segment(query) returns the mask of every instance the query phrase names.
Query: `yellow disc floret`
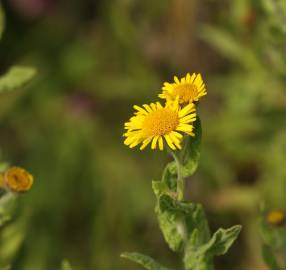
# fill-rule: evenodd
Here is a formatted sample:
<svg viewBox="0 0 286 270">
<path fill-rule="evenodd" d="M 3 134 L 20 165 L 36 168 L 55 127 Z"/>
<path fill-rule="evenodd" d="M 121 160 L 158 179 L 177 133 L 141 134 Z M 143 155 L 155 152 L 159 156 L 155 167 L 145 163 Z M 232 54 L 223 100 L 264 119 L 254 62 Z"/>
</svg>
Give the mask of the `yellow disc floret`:
<svg viewBox="0 0 286 270">
<path fill-rule="evenodd" d="M 33 176 L 28 172 L 24 169 L 17 167 L 11 167 L 4 172 L 3 177 L 5 185 L 8 189 L 14 192 L 24 192 L 29 191 L 33 184 Z"/>
<path fill-rule="evenodd" d="M 142 144 L 140 148 L 142 151 L 150 142 L 152 150 L 158 148 L 163 151 L 165 141 L 172 150 L 181 149 L 181 142 L 183 138 L 182 132 L 194 137 L 193 128 L 193 123 L 196 119 L 195 107 L 194 104 L 189 104 L 182 109 L 178 104 L 178 100 L 174 102 L 167 102 L 164 108 L 158 101 L 157 103 L 145 104 L 141 107 L 135 105 L 134 108 L 136 111 L 130 119 L 125 125 L 126 133 L 124 133 L 125 141 L 123 142 L 131 148 L 132 148 L 140 144 Z"/>
<path fill-rule="evenodd" d="M 197 101 L 203 96 L 207 94 L 205 85 L 200 74 L 193 73 L 191 76 L 189 73 L 179 81 L 178 77 L 174 76 L 174 83 L 171 83 L 165 82 L 163 87 L 162 88 L 162 93 L 158 95 L 160 98 L 165 99 L 168 101 L 174 101 L 178 96 L 179 98 L 179 103 L 182 104 L 192 103 Z"/>
<path fill-rule="evenodd" d="M 154 111 L 146 116 L 143 122 L 142 128 L 142 132 L 147 136 L 161 136 L 165 134 L 167 134 L 174 130 L 175 130 L 179 123 L 179 120 L 178 113 L 169 108 L 164 108 Z"/>
</svg>

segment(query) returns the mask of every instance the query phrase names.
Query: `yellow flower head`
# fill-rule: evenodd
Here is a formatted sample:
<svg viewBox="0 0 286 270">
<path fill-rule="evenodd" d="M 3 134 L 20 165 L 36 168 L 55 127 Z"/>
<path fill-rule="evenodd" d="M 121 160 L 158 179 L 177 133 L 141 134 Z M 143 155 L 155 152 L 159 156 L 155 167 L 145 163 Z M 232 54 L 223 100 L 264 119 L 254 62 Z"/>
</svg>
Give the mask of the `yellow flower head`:
<svg viewBox="0 0 286 270">
<path fill-rule="evenodd" d="M 181 104 L 192 103 L 197 101 L 203 96 L 207 94 L 205 85 L 200 74 L 193 73 L 191 76 L 189 73 L 187 75 L 179 80 L 177 76 L 174 76 L 174 83 L 171 83 L 165 82 L 162 88 L 162 93 L 158 95 L 160 98 L 165 99 L 169 101 L 175 100 L 178 95 L 179 99 L 179 103 Z"/>
<path fill-rule="evenodd" d="M 10 168 L 4 172 L 3 177 L 3 181 L 6 187 L 10 190 L 14 192 L 24 192 L 29 191 L 33 184 L 33 176 L 28 172 L 24 169 L 17 167 L 12 167 Z"/>
<path fill-rule="evenodd" d="M 128 131 L 122 136 L 126 137 L 124 144 L 132 148 L 142 143 L 140 150 L 143 150 L 150 142 L 152 150 L 158 148 L 163 151 L 165 141 L 172 150 L 181 149 L 181 142 L 183 138 L 182 132 L 194 137 L 193 128 L 193 123 L 196 119 L 195 107 L 194 104 L 189 104 L 182 109 L 178 104 L 178 99 L 174 102 L 167 102 L 164 108 L 159 102 L 148 104 L 150 105 L 145 104 L 141 107 L 135 105 L 133 109 L 137 110 L 127 123 L 125 123 L 125 129 Z"/>
<path fill-rule="evenodd" d="M 266 219 L 269 224 L 277 226 L 281 226 L 285 224 L 286 219 L 285 214 L 285 212 L 280 210 L 273 210 L 269 212 L 268 212 L 266 216 Z"/>
</svg>

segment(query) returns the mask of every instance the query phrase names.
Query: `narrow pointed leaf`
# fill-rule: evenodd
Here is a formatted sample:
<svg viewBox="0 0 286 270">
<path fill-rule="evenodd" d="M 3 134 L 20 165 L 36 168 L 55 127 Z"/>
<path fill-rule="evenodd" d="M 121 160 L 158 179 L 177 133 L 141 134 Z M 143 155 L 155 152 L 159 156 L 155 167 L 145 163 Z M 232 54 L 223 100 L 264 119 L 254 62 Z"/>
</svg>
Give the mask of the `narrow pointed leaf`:
<svg viewBox="0 0 286 270">
<path fill-rule="evenodd" d="M 16 89 L 22 87 L 32 79 L 36 72 L 36 69 L 29 67 L 15 66 L 10 69 L 9 69 L 7 73 L 0 77 L 0 93 L 6 91 L 8 91 Z"/>
<path fill-rule="evenodd" d="M 208 252 L 209 255 L 217 256 L 220 255 L 224 255 L 229 249 L 237 238 L 241 230 L 241 226 L 239 224 L 228 229 L 220 229 L 213 235 L 211 239 L 203 248 L 204 252 Z"/>
<path fill-rule="evenodd" d="M 193 232 L 185 248 L 184 262 L 186 270 L 211 270 L 214 268 L 213 263 L 213 257 L 216 256 L 225 254 L 231 246 L 236 239 L 242 227 L 238 225 L 232 227 L 228 229 L 219 229 L 206 244 L 201 244 L 199 237 L 200 230 L 196 229 Z"/>
<path fill-rule="evenodd" d="M 134 252 L 132 253 L 126 253 L 128 252 L 121 254 L 121 257 L 124 258 L 128 259 L 141 265 L 146 269 L 149 270 L 170 270 L 170 269 L 163 266 L 156 262 L 155 260 L 148 256 L 138 253 Z"/>
</svg>

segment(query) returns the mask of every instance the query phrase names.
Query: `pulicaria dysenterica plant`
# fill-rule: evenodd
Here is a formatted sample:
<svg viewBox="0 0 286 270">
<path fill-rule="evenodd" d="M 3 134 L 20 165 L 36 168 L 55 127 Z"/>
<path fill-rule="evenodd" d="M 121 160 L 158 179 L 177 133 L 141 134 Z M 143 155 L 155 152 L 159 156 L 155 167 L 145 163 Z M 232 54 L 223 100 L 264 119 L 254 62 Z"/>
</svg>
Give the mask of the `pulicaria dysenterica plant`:
<svg viewBox="0 0 286 270">
<path fill-rule="evenodd" d="M 135 113 L 125 124 L 124 144 L 131 148 L 139 146 L 141 151 L 149 145 L 154 150 L 167 150 L 174 160 L 167 164 L 163 172 L 161 180 L 152 182 L 152 187 L 157 199 L 155 210 L 163 236 L 170 249 L 181 254 L 185 270 L 214 270 L 213 257 L 226 253 L 237 237 L 241 229 L 240 224 L 227 229 L 219 229 L 211 235 L 206 217 L 202 206 L 196 203 L 188 202 L 184 199 L 185 180 L 196 171 L 199 160 L 202 129 L 197 107 L 200 98 L 207 94 L 205 85 L 200 74 L 188 74 L 182 78 L 174 77 L 174 83 L 165 82 L 159 95 L 164 102 L 154 102 L 140 106 L 134 105 Z M 122 256 L 140 264 L 148 270 L 171 270 L 162 266 L 150 257 L 139 253 L 123 253 Z"/>
</svg>

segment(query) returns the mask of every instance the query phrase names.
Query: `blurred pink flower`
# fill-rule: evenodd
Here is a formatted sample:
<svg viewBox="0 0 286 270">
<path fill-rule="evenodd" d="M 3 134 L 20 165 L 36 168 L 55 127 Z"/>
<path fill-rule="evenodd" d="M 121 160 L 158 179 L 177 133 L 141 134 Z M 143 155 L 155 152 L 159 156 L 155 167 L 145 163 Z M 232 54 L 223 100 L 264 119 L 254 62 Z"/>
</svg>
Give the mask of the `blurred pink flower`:
<svg viewBox="0 0 286 270">
<path fill-rule="evenodd" d="M 53 0 L 9 0 L 11 8 L 15 10 L 18 14 L 24 17 L 34 18 L 37 17 L 44 15 L 50 8 L 52 6 Z"/>
</svg>

